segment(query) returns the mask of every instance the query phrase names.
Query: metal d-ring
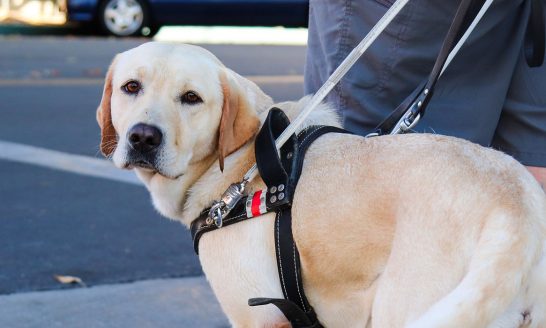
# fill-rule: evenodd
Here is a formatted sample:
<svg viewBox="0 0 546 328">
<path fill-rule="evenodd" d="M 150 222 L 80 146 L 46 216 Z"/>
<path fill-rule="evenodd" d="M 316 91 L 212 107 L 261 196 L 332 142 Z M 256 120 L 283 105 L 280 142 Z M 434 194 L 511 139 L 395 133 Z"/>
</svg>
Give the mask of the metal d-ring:
<svg viewBox="0 0 546 328">
<path fill-rule="evenodd" d="M 218 227 L 216 228 L 221 228 L 223 224 L 223 216 L 222 211 L 223 203 L 221 202 L 216 202 L 211 208 L 209 212 L 209 218 L 207 218 L 207 224 L 211 224 L 213 223 Z"/>
</svg>

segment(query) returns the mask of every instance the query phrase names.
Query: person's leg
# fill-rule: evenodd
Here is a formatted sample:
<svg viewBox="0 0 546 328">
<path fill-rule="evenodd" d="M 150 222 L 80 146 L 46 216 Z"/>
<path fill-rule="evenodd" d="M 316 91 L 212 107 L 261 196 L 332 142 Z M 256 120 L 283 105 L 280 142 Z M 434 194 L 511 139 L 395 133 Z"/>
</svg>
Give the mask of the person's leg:
<svg viewBox="0 0 546 328">
<path fill-rule="evenodd" d="M 523 0 L 497 0 L 439 82 L 425 117 L 417 127 L 417 131 L 434 132 L 461 137 L 488 146 L 494 134 L 522 43 L 528 16 L 528 3 L 522 4 Z M 414 88 L 428 76 L 459 2 L 455 0 L 436 1 L 432 0 L 413 0 L 407 6 L 346 76 L 327 99 L 340 109 L 346 129 L 363 135 L 367 134 L 412 92 Z M 386 11 L 389 0 L 311 0 L 308 54 L 306 66 L 305 92 L 310 93 L 316 91 L 341 61 L 360 41 Z"/>
<path fill-rule="evenodd" d="M 546 183 L 546 63 L 539 67 L 532 68 L 527 65 L 522 51 L 519 59 L 504 106 L 493 141 L 492 146 L 511 155 L 528 167 L 531 172 L 545 189 Z"/>
<path fill-rule="evenodd" d="M 432 67 L 437 52 L 457 6 L 458 0 L 445 0 L 441 6 L 432 0 L 412 0 L 387 28 L 330 94 L 326 99 L 340 109 L 346 128 L 356 133 L 365 134 L 369 132 L 415 88 L 425 77 Z M 341 62 L 371 29 L 384 14 L 393 0 L 312 0 L 310 4 L 309 33 L 307 57 L 305 72 L 305 93 L 315 93 Z M 433 18 L 426 24 L 419 23 L 428 15 Z"/>
</svg>

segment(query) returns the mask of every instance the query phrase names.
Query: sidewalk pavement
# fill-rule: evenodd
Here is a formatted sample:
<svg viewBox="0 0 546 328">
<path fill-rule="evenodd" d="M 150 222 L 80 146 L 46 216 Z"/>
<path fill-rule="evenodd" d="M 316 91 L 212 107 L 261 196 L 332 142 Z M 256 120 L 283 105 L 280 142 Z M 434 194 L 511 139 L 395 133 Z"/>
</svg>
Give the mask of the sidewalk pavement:
<svg viewBox="0 0 546 328">
<path fill-rule="evenodd" d="M 229 327 L 229 324 L 204 277 L 190 277 L 187 278 L 150 280 L 124 284 L 104 285 L 88 288 L 35 292 L 6 295 L 0 295 L 0 327 L 21 328 L 65 327 L 76 328 L 93 328 L 97 327 L 114 328 L 137 328 L 188 327 L 211 328 Z"/>
</svg>

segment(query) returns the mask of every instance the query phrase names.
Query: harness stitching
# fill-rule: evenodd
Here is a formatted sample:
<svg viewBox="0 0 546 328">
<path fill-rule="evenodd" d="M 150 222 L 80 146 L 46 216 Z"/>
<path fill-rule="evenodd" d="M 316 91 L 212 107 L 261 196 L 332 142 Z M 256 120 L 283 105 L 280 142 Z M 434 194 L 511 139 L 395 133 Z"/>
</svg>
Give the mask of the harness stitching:
<svg viewBox="0 0 546 328">
<path fill-rule="evenodd" d="M 300 291 L 301 289 L 299 285 L 299 281 L 298 274 L 296 259 L 296 247 L 294 242 L 293 245 L 293 252 L 294 266 L 296 278 L 297 290 L 299 295 L 300 301 L 304 311 L 307 312 L 307 311 L 302 295 Z"/>
<path fill-rule="evenodd" d="M 311 130 L 312 131 L 308 133 L 302 141 L 301 143 L 302 147 L 304 145 L 306 140 L 311 137 L 312 137 L 314 133 L 315 133 L 322 128 L 322 126 L 318 126 L 320 127 L 317 127 Z"/>
<path fill-rule="evenodd" d="M 280 270 L 279 271 L 281 278 L 282 286 L 284 295 L 288 295 L 288 293 L 285 284 L 283 272 L 282 267 L 282 260 L 280 256 L 280 249 L 279 234 L 280 236 L 279 229 L 279 224 L 282 211 L 277 212 L 279 213 L 276 219 L 277 229 L 277 251 L 278 249 L 277 256 Z"/>
</svg>

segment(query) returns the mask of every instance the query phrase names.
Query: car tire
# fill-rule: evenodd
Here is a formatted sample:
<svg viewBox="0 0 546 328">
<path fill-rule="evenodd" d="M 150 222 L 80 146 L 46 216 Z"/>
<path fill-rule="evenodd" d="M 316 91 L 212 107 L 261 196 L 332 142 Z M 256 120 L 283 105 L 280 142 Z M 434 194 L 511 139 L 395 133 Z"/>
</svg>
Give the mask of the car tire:
<svg viewBox="0 0 546 328">
<path fill-rule="evenodd" d="M 152 22 L 148 4 L 143 0 L 103 0 L 99 7 L 97 15 L 98 23 L 101 30 L 107 34 L 119 37 L 134 36 L 144 36 L 151 37 L 159 30 Z"/>
</svg>

